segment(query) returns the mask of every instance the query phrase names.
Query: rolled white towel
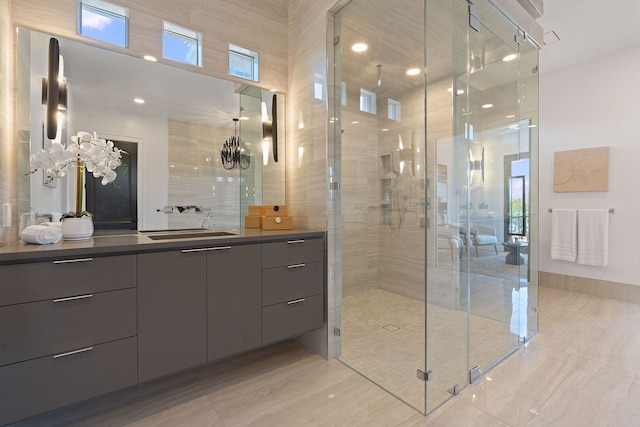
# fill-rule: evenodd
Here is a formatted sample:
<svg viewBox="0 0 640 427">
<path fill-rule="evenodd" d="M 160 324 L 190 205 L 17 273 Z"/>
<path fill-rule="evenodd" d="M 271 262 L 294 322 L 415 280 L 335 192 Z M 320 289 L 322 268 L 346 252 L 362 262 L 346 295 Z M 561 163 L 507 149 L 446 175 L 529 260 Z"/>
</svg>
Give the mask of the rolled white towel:
<svg viewBox="0 0 640 427">
<path fill-rule="evenodd" d="M 40 225 L 52 227 L 56 227 L 60 229 L 62 224 L 62 223 L 58 221 L 59 222 L 43 222 L 37 225 Z"/>
<path fill-rule="evenodd" d="M 58 243 L 62 238 L 62 233 L 60 229 L 54 226 L 36 225 L 27 226 L 21 233 L 19 238 L 26 243 L 37 244 L 51 244 Z"/>
</svg>

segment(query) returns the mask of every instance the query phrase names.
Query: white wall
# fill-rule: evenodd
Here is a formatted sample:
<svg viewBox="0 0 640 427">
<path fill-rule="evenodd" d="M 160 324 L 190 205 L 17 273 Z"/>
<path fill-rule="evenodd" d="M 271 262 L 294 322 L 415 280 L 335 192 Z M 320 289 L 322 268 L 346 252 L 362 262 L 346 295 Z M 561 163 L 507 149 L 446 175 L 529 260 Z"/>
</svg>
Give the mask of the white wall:
<svg viewBox="0 0 640 427">
<path fill-rule="evenodd" d="M 168 204 L 168 182 L 169 178 L 168 159 L 168 125 L 167 120 L 152 116 L 138 115 L 111 110 L 101 110 L 95 106 L 90 109 L 75 110 L 74 121 L 69 126 L 69 135 L 73 135 L 79 131 L 97 132 L 99 137 L 138 143 L 138 229 L 143 230 L 167 228 L 167 214 L 157 211 Z"/>
<path fill-rule="evenodd" d="M 168 205 L 168 134 L 167 121 L 154 117 L 138 115 L 93 107 L 89 109 L 79 109 L 74 112 L 73 121 L 68 124 L 67 136 L 75 135 L 78 131 L 97 132 L 99 137 L 137 143 L 138 147 L 138 230 L 167 228 L 167 215 L 156 210 Z M 67 178 L 57 179 L 56 188 L 49 188 L 43 185 L 41 171 L 31 176 L 31 198 L 33 211 L 42 212 L 67 212 L 75 209 L 74 188 L 64 191 L 69 181 L 75 186 L 74 174 L 72 170 Z M 31 121 L 37 125 L 32 131 L 32 150 L 40 147 L 41 131 L 40 127 L 41 121 Z"/>
<path fill-rule="evenodd" d="M 548 272 L 636 285 L 640 285 L 640 277 L 637 273 L 640 254 L 640 199 L 638 187 L 640 180 L 636 175 L 640 158 L 640 108 L 637 103 L 640 98 L 640 86 L 633 81 L 640 73 L 640 46 L 558 70 L 540 75 L 540 270 Z M 547 212 L 548 208 L 615 208 L 617 212 L 610 216 L 609 266 L 603 268 L 580 265 L 576 263 L 552 260 L 550 256 L 550 239 L 551 215 Z M 609 192 L 553 193 L 553 152 L 610 145 Z M 541 55 L 541 70 L 544 70 L 544 51 Z"/>
</svg>

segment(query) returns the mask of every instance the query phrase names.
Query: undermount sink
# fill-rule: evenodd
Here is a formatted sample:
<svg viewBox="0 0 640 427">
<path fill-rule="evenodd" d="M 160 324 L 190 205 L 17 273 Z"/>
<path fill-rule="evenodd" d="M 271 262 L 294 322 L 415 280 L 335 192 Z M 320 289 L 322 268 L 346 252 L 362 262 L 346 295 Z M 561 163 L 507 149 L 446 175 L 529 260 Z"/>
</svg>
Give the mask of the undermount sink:
<svg viewBox="0 0 640 427">
<path fill-rule="evenodd" d="M 213 231 L 211 229 L 203 228 L 199 227 L 201 228 L 184 228 L 168 229 L 146 230 L 140 230 L 140 233 L 156 233 L 160 234 L 163 233 L 184 232 L 193 231 L 193 232 L 197 231 L 202 232 L 209 232 Z"/>
<path fill-rule="evenodd" d="M 176 239 L 191 238 L 210 237 L 214 237 L 231 236 L 236 234 L 234 233 L 223 231 L 210 231 L 190 232 L 186 232 L 183 230 L 178 230 L 172 231 L 168 230 L 163 232 L 165 233 L 170 232 L 170 234 L 156 234 L 148 235 L 149 238 L 153 240 L 161 240 Z"/>
</svg>

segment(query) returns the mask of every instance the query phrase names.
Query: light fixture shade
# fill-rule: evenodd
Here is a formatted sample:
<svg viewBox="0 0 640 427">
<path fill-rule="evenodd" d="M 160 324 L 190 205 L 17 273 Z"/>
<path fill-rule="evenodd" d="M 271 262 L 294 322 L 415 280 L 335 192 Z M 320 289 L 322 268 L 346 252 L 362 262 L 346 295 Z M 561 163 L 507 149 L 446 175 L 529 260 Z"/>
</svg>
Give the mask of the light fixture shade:
<svg viewBox="0 0 640 427">
<path fill-rule="evenodd" d="M 269 149 L 270 141 L 267 139 L 263 139 L 262 143 L 263 159 L 263 165 L 266 166 L 268 165 L 269 153 Z"/>
<path fill-rule="evenodd" d="M 56 139 L 57 129 L 57 115 L 59 100 L 59 45 L 58 40 L 50 37 L 48 55 L 48 74 L 46 78 L 46 84 L 43 78 L 43 88 L 42 99 L 46 106 L 46 128 L 47 138 L 52 139 Z"/>
<path fill-rule="evenodd" d="M 271 141 L 274 162 L 278 162 L 278 148 L 277 125 L 277 97 L 275 93 L 272 98 L 272 121 L 269 121 L 266 104 L 264 101 L 261 105 L 262 109 L 263 144 L 264 148 L 264 141 Z M 267 163 L 263 161 L 265 166 Z M 265 151 L 263 148 L 263 154 Z"/>
<path fill-rule="evenodd" d="M 277 97 L 275 93 L 272 98 L 272 147 L 274 162 L 278 163 L 278 134 L 277 130 L 278 125 L 277 114 Z"/>
</svg>

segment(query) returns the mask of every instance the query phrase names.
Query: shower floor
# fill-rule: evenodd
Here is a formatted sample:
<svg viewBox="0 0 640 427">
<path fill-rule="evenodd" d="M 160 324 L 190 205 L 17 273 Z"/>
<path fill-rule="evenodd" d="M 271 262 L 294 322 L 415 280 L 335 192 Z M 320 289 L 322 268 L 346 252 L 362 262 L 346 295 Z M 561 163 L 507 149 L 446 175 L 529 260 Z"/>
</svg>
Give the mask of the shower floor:
<svg viewBox="0 0 640 427">
<path fill-rule="evenodd" d="M 379 289 L 343 297 L 342 336 L 342 350 L 341 361 L 418 410 L 424 411 L 426 385 L 427 413 L 451 397 L 450 390 L 457 385 L 461 388 L 467 384 L 467 328 L 466 301 L 460 301 L 462 309 L 451 309 Z M 472 297 L 475 307 L 469 320 L 471 331 L 471 366 L 479 365 L 483 368 L 518 345 L 518 334 L 511 324 L 513 314 L 518 315 L 517 310 L 513 310 L 511 297 L 512 281 L 507 284 L 496 278 L 474 277 Z M 417 378 L 417 369 L 432 371 L 432 379 L 426 383 Z M 428 335 L 425 339 L 425 306 L 427 314 Z M 509 316 L 504 316 L 508 305 Z M 428 364 L 425 368 L 425 353 Z"/>
</svg>

